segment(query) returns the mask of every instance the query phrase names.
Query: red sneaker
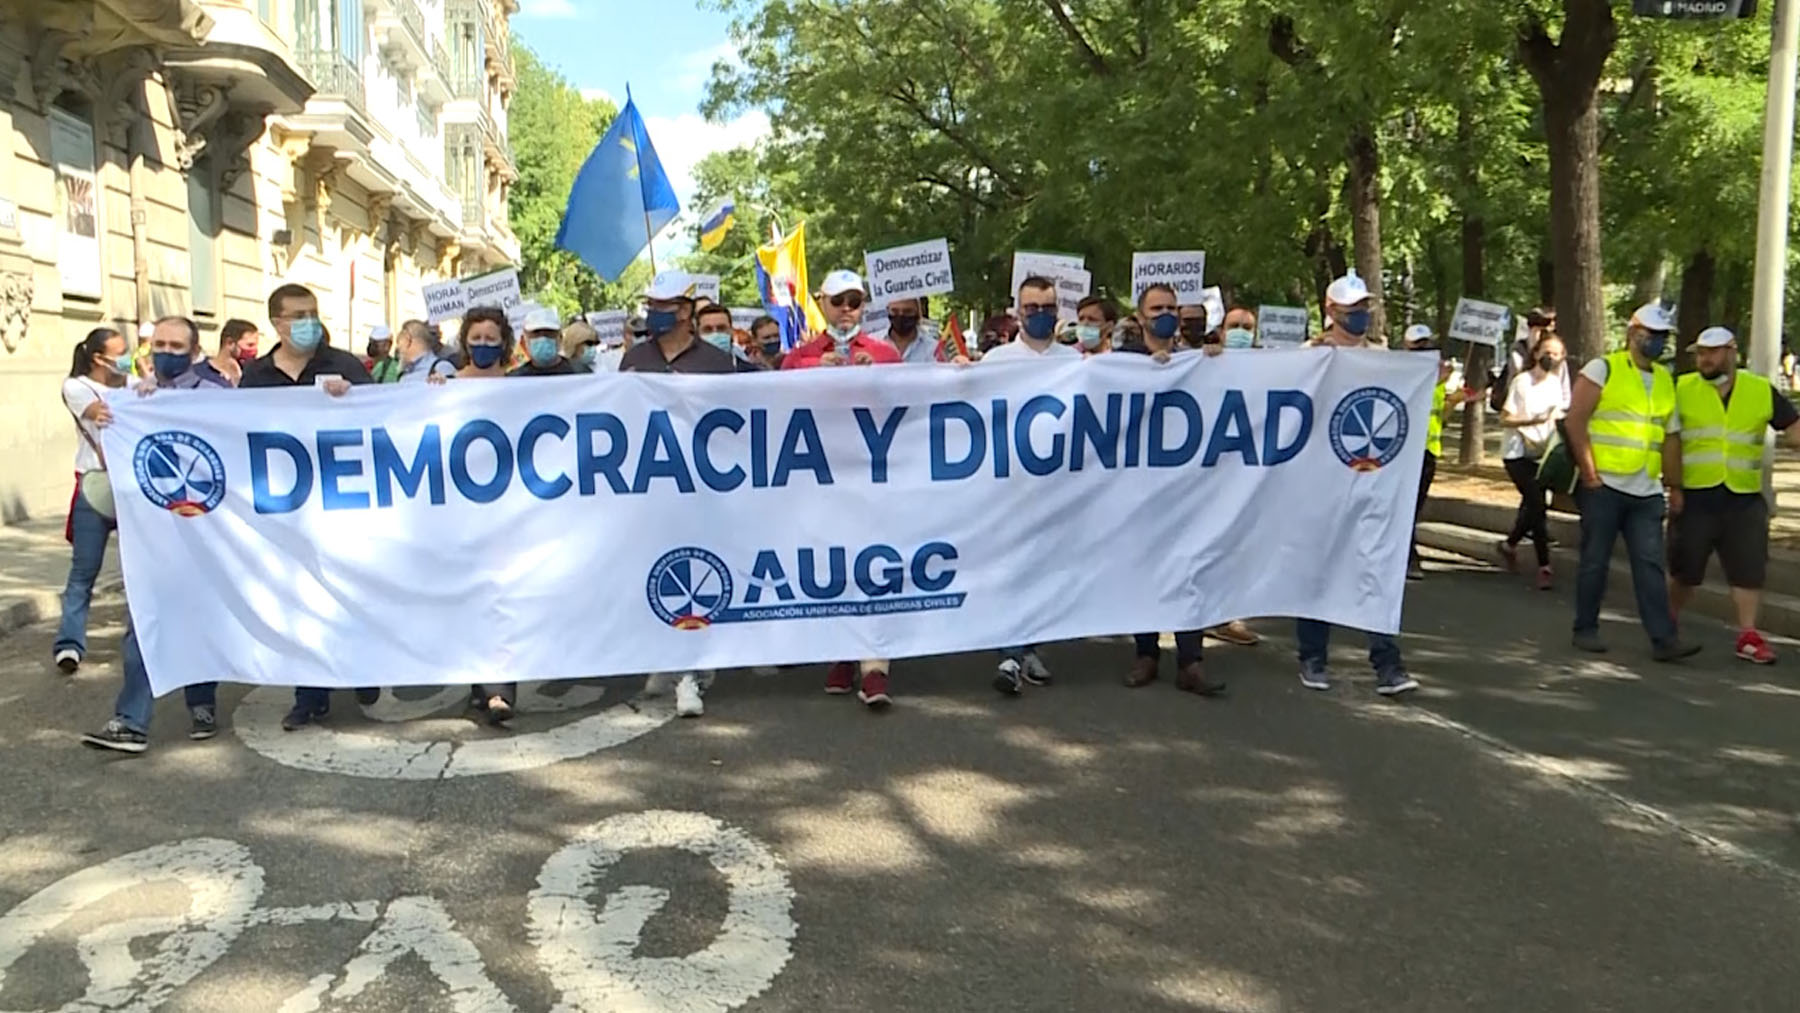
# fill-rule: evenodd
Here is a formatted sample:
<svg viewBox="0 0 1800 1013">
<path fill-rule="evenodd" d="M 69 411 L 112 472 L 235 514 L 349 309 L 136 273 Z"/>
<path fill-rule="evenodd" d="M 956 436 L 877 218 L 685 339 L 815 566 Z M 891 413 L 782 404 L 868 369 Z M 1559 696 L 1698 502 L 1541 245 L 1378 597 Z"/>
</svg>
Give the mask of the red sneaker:
<svg viewBox="0 0 1800 1013">
<path fill-rule="evenodd" d="M 872 708 L 884 708 L 892 702 L 888 694 L 888 675 L 879 669 L 863 673 L 861 688 L 858 694 L 860 700 Z"/>
<path fill-rule="evenodd" d="M 851 693 L 855 687 L 855 667 L 853 663 L 847 662 L 834 663 L 829 670 L 825 690 L 828 694 L 843 695 Z"/>
<path fill-rule="evenodd" d="M 1746 629 L 1741 632 L 1736 642 L 1736 653 L 1738 657 L 1756 664 L 1772 664 L 1776 659 L 1776 655 L 1759 632 L 1754 629 Z"/>
</svg>

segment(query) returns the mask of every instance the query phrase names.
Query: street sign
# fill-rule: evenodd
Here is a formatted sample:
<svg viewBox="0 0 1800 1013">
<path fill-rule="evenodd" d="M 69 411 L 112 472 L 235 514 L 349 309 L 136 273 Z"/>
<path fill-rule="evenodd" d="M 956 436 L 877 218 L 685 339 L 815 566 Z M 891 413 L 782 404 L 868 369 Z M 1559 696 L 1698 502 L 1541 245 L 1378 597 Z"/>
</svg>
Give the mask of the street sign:
<svg viewBox="0 0 1800 1013">
<path fill-rule="evenodd" d="M 1756 10 L 1756 0 L 1633 0 L 1633 12 L 1636 16 L 1672 19 L 1744 19 L 1754 17 Z"/>
</svg>

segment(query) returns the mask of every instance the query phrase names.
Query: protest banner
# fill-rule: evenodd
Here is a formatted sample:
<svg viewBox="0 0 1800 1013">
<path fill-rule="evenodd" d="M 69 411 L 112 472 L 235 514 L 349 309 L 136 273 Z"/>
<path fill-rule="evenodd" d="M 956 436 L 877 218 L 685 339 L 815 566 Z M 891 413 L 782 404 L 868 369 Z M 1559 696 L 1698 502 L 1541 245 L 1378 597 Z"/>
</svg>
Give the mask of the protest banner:
<svg viewBox="0 0 1800 1013">
<path fill-rule="evenodd" d="M 883 306 L 895 299 L 917 298 L 954 292 L 953 274 L 947 240 L 941 238 L 878 251 L 865 252 L 866 279 L 872 303 Z"/>
<path fill-rule="evenodd" d="M 1010 369 L 819 369 L 756 385 L 731 376 L 628 373 L 509 382 L 360 386 L 337 399 L 313 392 L 240 390 L 227 397 L 111 391 L 104 449 L 114 468 L 123 569 L 132 617 L 156 693 L 227 674 L 238 683 L 332 687 L 476 684 L 515 672 L 551 679 L 935 654 L 1154 629 L 1199 629 L 1245 614 L 1307 617 L 1359 629 L 1396 632 L 1436 368 L 1435 357 L 1304 350 L 1253 356 L 1181 356 L 1165 366 L 1128 354 Z M 1146 502 L 1182 525 L 1092 524 L 1141 511 Z M 393 623 L 397 588 L 424 622 Z M 1044 545 L 1081 565 L 1045 568 Z M 722 523 L 740 516 L 782 517 L 778 525 Z"/>
<path fill-rule="evenodd" d="M 602 343 L 609 346 L 618 346 L 625 343 L 625 326 L 628 315 L 624 310 L 611 310 L 586 313 L 584 318 L 595 330 Z"/>
<path fill-rule="evenodd" d="M 515 310 L 524 302 L 516 268 L 504 268 L 493 272 L 468 278 L 462 280 L 466 293 L 465 309 L 481 306 L 496 307 L 506 312 L 510 320 Z"/>
<path fill-rule="evenodd" d="M 1477 344 L 1501 347 L 1508 338 L 1508 325 L 1511 315 L 1510 311 L 1505 305 L 1461 297 L 1458 302 L 1448 332 L 1448 337 Z"/>
<path fill-rule="evenodd" d="M 427 308 L 426 321 L 435 324 L 447 319 L 460 318 L 466 311 L 468 304 L 468 294 L 463 280 L 455 279 L 423 285 L 422 295 Z"/>
<path fill-rule="evenodd" d="M 1133 254 L 1132 271 L 1132 303 L 1138 302 L 1144 290 L 1154 283 L 1169 284 L 1175 291 L 1179 305 L 1197 305 L 1203 301 L 1205 258 L 1205 251 L 1164 251 L 1148 252 L 1140 251 Z"/>
<path fill-rule="evenodd" d="M 1298 347 L 1305 343 L 1309 335 L 1310 315 L 1305 308 L 1265 305 L 1259 308 L 1257 320 L 1262 345 L 1269 348 Z"/>
</svg>

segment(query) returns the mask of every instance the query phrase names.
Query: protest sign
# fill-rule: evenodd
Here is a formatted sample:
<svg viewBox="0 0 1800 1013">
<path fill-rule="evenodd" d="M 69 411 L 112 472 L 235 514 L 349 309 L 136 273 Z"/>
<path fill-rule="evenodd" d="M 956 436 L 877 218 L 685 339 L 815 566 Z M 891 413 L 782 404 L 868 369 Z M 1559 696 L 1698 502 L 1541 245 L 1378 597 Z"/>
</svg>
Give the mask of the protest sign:
<svg viewBox="0 0 1800 1013">
<path fill-rule="evenodd" d="M 915 298 L 954 292 L 953 274 L 947 240 L 941 238 L 893 248 L 865 253 L 866 278 L 872 302 L 884 306 L 895 299 Z"/>
<path fill-rule="evenodd" d="M 1206 327 L 1208 334 L 1219 328 L 1223 323 L 1226 311 L 1220 287 L 1208 287 L 1203 290 L 1200 302 L 1206 310 Z"/>
<path fill-rule="evenodd" d="M 1357 629 L 1396 632 L 1437 362 L 1432 356 L 1291 351 L 1257 356 L 1181 356 L 1163 366 L 1129 354 L 1041 363 L 1032 369 L 819 369 L 759 384 L 729 376 L 611 373 L 565 381 L 359 386 L 341 398 L 241 389 L 229 397 L 106 395 L 115 420 L 102 433 L 115 487 L 128 604 L 156 693 L 228 673 L 235 682 L 287 686 L 435 685 L 471 685 L 513 672 L 551 679 L 884 657 L 914 657 L 1151 629 L 1200 629 L 1244 614 L 1306 617 Z M 1146 502 L 1183 524 L 1094 524 L 1140 512 Z M 393 623 L 397 591 L 427 622 Z M 719 523 L 740 516 L 781 517 L 781 525 Z M 1044 546 L 1081 565 L 1044 567 Z"/>
<path fill-rule="evenodd" d="M 456 279 L 423 285 L 422 294 L 427 310 L 427 323 L 435 324 L 447 319 L 458 318 L 464 314 L 468 305 L 468 295 L 464 281 Z"/>
<path fill-rule="evenodd" d="M 1310 316 L 1306 309 L 1294 307 L 1263 305 L 1258 312 L 1258 326 L 1263 346 L 1271 348 L 1284 347 L 1298 347 L 1305 343 L 1309 335 Z"/>
<path fill-rule="evenodd" d="M 754 321 L 766 314 L 766 309 L 760 307 L 730 307 L 732 317 L 733 327 L 740 330 L 749 330 Z"/>
<path fill-rule="evenodd" d="M 885 337 L 889 330 L 888 311 L 885 305 L 866 304 L 862 320 L 862 328 L 863 332 L 873 337 Z"/>
<path fill-rule="evenodd" d="M 1085 270 L 1083 258 L 1073 255 L 1024 251 L 1016 251 L 1013 258 L 1012 295 L 1016 308 L 1019 289 L 1025 279 L 1034 275 L 1057 283 L 1058 295 L 1059 319 L 1073 319 L 1075 304 L 1088 293 L 1091 287 L 1091 273 Z M 1066 299 L 1077 287 L 1082 291 L 1071 300 Z"/>
<path fill-rule="evenodd" d="M 586 313 L 585 319 L 595 330 L 602 343 L 609 346 L 619 346 L 625 343 L 625 325 L 628 314 L 622 310 L 612 310 Z"/>
<path fill-rule="evenodd" d="M 1508 323 L 1511 316 L 1510 310 L 1504 305 L 1464 297 L 1459 299 L 1448 332 L 1448 337 L 1473 343 L 1492 346 L 1497 348 L 1504 344 L 1508 336 Z"/>
<path fill-rule="evenodd" d="M 705 298 L 717 303 L 721 298 L 721 276 L 709 274 L 688 274 L 687 278 L 692 287 L 692 294 L 696 299 Z"/>
<path fill-rule="evenodd" d="M 481 306 L 497 307 L 507 312 L 510 320 L 515 310 L 523 303 L 517 269 L 505 268 L 500 270 L 462 280 L 467 295 L 465 309 Z"/>
<path fill-rule="evenodd" d="M 1091 291 L 1091 273 L 1085 270 L 1065 268 L 1056 276 L 1059 320 L 1072 320 L 1076 318 L 1078 305 Z"/>
<path fill-rule="evenodd" d="M 1154 283 L 1169 284 L 1175 291 L 1179 305 L 1196 305 L 1203 301 L 1203 282 L 1206 254 L 1202 251 L 1171 251 L 1143 252 L 1133 253 L 1132 272 L 1132 300 L 1134 304 L 1139 300 L 1144 290 Z"/>
</svg>

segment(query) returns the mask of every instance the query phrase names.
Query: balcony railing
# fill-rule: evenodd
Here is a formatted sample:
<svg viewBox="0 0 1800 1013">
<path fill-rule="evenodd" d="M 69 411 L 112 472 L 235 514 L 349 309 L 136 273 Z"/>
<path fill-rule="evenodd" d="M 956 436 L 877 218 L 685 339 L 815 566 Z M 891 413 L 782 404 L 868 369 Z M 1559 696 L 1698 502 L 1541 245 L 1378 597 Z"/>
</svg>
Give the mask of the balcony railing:
<svg viewBox="0 0 1800 1013">
<path fill-rule="evenodd" d="M 434 140 L 439 136 L 438 112 L 422 101 L 418 101 L 415 105 L 418 129 L 421 137 L 427 141 Z"/>
<path fill-rule="evenodd" d="M 393 0 L 401 21 L 422 52 L 428 50 L 428 37 L 425 30 L 425 24 L 423 15 L 415 0 Z"/>
<path fill-rule="evenodd" d="M 431 63 L 440 80 L 444 81 L 448 85 L 452 78 L 449 57 L 441 41 L 433 37 L 430 41 L 430 49 Z"/>
<path fill-rule="evenodd" d="M 299 60 L 302 72 L 315 84 L 317 98 L 340 98 L 366 117 L 367 111 L 363 77 L 358 69 L 348 57 L 336 50 L 313 50 L 300 53 Z"/>
<path fill-rule="evenodd" d="M 462 197 L 463 209 L 463 227 L 465 231 L 476 232 L 483 231 L 486 224 L 486 211 L 484 197 L 477 195 L 472 195 L 464 193 Z"/>
<path fill-rule="evenodd" d="M 479 102 L 484 101 L 486 86 L 485 72 L 479 68 L 459 70 L 449 76 L 450 88 L 453 97 L 459 99 L 470 99 Z"/>
</svg>

